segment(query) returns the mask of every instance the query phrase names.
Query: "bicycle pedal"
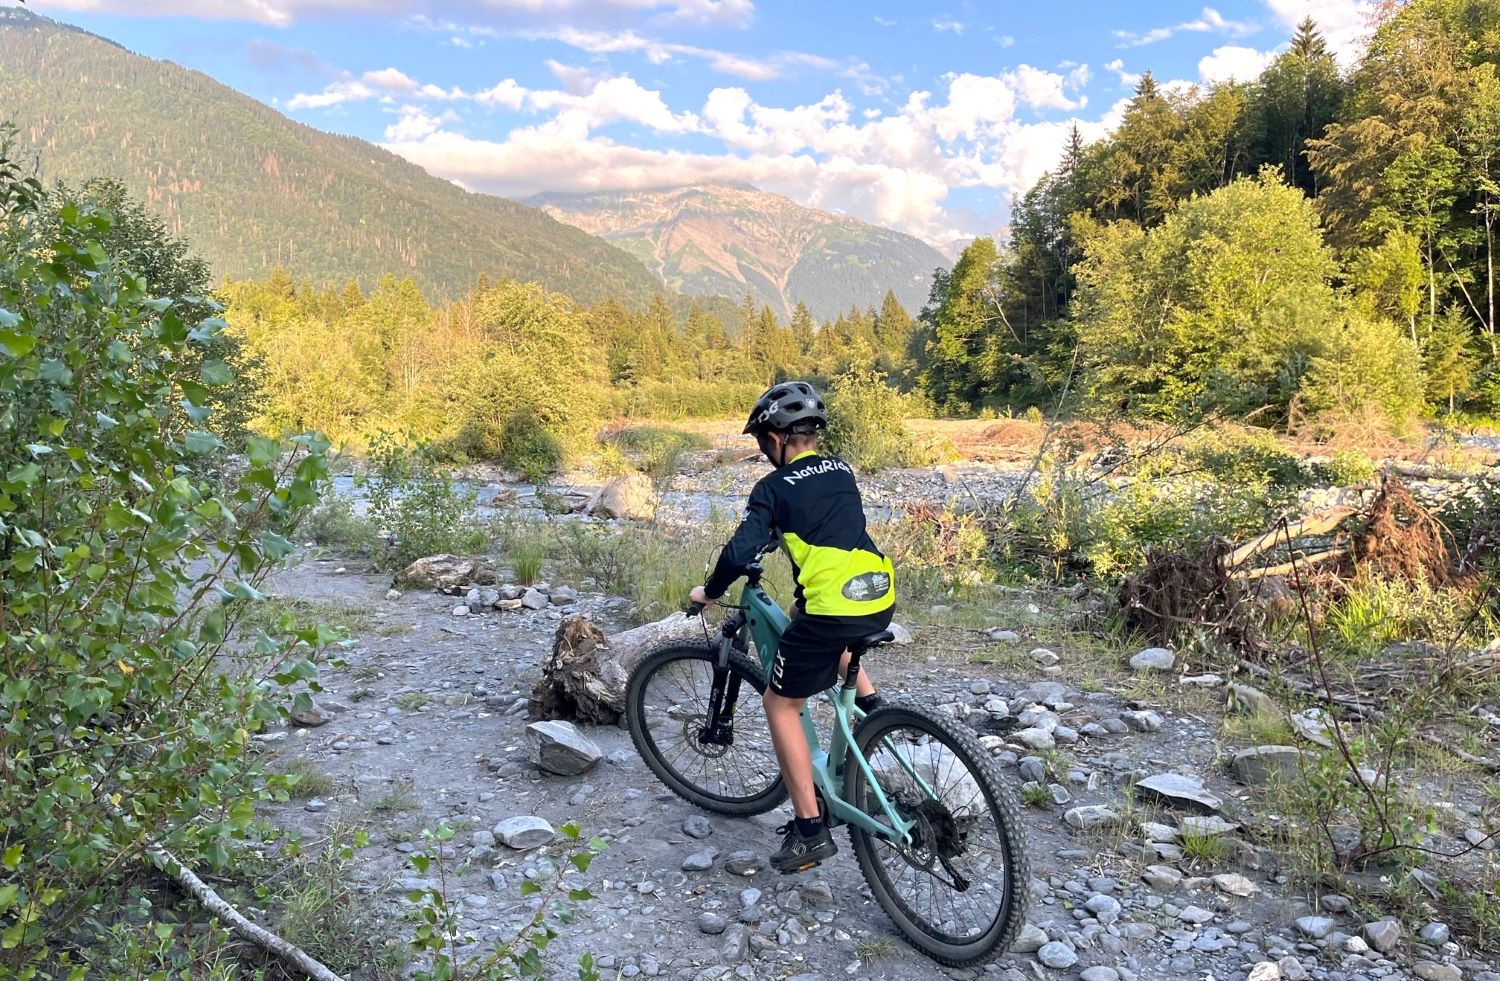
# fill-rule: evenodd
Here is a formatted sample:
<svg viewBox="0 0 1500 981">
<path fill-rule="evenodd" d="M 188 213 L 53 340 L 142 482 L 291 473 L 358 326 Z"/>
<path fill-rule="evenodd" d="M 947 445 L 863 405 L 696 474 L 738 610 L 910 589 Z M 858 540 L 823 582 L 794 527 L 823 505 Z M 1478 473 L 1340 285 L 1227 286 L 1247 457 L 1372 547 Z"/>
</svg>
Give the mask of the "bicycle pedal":
<svg viewBox="0 0 1500 981">
<path fill-rule="evenodd" d="M 789 868 L 781 870 L 782 875 L 788 875 L 801 873 L 820 866 L 823 862 L 819 861 L 815 861 L 793 868 Z"/>
</svg>

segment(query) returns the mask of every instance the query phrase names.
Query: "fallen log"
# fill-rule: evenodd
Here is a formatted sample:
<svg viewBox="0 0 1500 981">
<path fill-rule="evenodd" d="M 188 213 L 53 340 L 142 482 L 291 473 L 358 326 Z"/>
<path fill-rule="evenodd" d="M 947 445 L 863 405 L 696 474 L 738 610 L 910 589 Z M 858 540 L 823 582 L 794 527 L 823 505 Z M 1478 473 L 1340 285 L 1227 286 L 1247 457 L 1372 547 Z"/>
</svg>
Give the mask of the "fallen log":
<svg viewBox="0 0 1500 981">
<path fill-rule="evenodd" d="M 1236 579 L 1250 581 L 1269 577 L 1277 577 L 1289 575 L 1296 569 L 1336 559 L 1350 554 L 1350 548 L 1336 548 L 1311 555 L 1299 556 L 1292 561 L 1269 567 L 1235 571 L 1231 576 Z"/>
<path fill-rule="evenodd" d="M 1265 533 L 1248 543 L 1235 549 L 1225 559 L 1225 569 L 1234 570 L 1256 555 L 1279 544 L 1305 536 L 1328 534 L 1334 530 L 1347 518 L 1357 513 L 1357 509 L 1347 506 L 1340 506 L 1307 517 L 1289 524 L 1284 531 L 1279 527 Z"/>
<path fill-rule="evenodd" d="M 630 673 L 646 654 L 669 641 L 703 639 L 706 630 L 701 619 L 678 613 L 609 637 L 585 615 L 575 615 L 562 621 L 555 635 L 554 646 L 543 662 L 541 679 L 534 686 L 527 706 L 531 719 L 568 719 L 593 724 L 616 724 L 625 708 L 625 699 Z"/>
</svg>

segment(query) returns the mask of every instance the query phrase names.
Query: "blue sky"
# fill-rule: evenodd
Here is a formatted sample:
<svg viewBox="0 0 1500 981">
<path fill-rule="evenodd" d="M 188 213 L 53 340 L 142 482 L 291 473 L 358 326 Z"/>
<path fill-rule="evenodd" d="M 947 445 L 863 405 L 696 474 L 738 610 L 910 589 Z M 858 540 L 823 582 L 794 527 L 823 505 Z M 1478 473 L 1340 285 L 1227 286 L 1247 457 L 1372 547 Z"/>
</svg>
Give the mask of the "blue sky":
<svg viewBox="0 0 1500 981">
<path fill-rule="evenodd" d="M 747 181 L 807 204 L 907 231 L 951 252 L 971 236 L 1002 231 L 1011 201 L 1053 165 L 1074 122 L 1092 139 L 1109 131 L 1142 70 L 1181 86 L 1255 76 L 1304 16 L 1314 16 L 1343 60 L 1353 59 L 1366 32 L 1367 0 L 1236 0 L 1118 4 L 1096 0 L 841 4 L 771 0 L 32 0 L 31 8 L 114 39 L 134 51 L 194 67 L 315 127 L 370 139 L 467 188 L 519 198 L 543 191 L 612 190 L 711 181 Z"/>
</svg>

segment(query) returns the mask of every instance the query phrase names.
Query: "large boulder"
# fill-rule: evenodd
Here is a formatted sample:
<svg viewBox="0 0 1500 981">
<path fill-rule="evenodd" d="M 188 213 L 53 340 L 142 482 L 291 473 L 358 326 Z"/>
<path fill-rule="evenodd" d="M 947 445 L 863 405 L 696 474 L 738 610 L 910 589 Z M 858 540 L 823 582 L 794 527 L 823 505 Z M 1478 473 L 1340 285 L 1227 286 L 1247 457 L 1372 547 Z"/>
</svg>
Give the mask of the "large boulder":
<svg viewBox="0 0 1500 981">
<path fill-rule="evenodd" d="M 649 520 L 655 517 L 656 499 L 650 480 L 644 474 L 635 473 L 612 478 L 589 502 L 586 509 L 589 514 L 617 519 Z"/>
<path fill-rule="evenodd" d="M 1194 810 L 1204 813 L 1213 813 L 1221 806 L 1222 800 L 1206 789 L 1201 778 L 1177 773 L 1161 773 L 1152 775 L 1137 782 L 1133 789 L 1135 796 L 1147 802 Z"/>
<path fill-rule="evenodd" d="M 543 770 L 560 775 L 576 775 L 584 773 L 598 763 L 604 754 L 596 744 L 585 736 L 571 723 L 559 719 L 529 723 L 526 729 L 526 745 L 528 758 Z"/>
<path fill-rule="evenodd" d="M 395 575 L 394 580 L 397 585 L 423 586 L 448 591 L 473 585 L 492 585 L 497 581 L 494 564 L 484 557 L 464 557 L 448 554 L 439 554 L 419 559 Z"/>
</svg>

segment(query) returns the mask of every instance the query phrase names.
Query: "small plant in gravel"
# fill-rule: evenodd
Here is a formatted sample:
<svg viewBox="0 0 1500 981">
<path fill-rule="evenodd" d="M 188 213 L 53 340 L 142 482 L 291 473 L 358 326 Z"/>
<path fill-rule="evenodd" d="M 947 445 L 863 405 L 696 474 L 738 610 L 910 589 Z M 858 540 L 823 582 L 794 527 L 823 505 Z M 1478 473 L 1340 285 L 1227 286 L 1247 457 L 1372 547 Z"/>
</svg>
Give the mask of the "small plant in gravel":
<svg viewBox="0 0 1500 981">
<path fill-rule="evenodd" d="M 533 543 L 515 552 L 511 558 L 511 564 L 517 582 L 523 585 L 532 585 L 538 581 L 545 557 L 540 547 Z"/>
<path fill-rule="evenodd" d="M 323 797 L 332 793 L 336 787 L 333 779 L 317 768 L 315 764 L 302 755 L 287 761 L 282 770 L 282 774 L 286 779 L 286 788 L 291 798 L 304 800 L 315 797 Z"/>
<path fill-rule="evenodd" d="M 1021 800 L 1024 805 L 1039 808 L 1050 808 L 1053 803 L 1049 787 L 1038 783 L 1028 782 L 1021 786 Z"/>
<path fill-rule="evenodd" d="M 417 873 L 435 879 L 435 886 L 406 893 L 413 906 L 411 916 L 417 925 L 408 947 L 427 962 L 411 976 L 418 981 L 506 981 L 517 978 L 543 976 L 542 954 L 559 933 L 559 929 L 573 921 L 573 905 L 595 898 L 577 882 L 607 845 L 600 838 L 584 840 L 579 826 L 570 823 L 560 826 L 563 850 L 557 861 L 540 853 L 537 864 L 545 875 L 523 880 L 520 887 L 522 897 L 539 899 L 535 912 L 512 937 L 499 943 L 490 953 L 465 958 L 459 950 L 477 939 L 465 928 L 461 906 L 448 897 L 448 870 L 442 855 L 444 844 L 455 837 L 456 831 L 445 823 L 421 833 L 428 849 L 410 856 Z M 581 956 L 577 971 L 578 981 L 601 981 L 591 953 Z"/>
<path fill-rule="evenodd" d="M 414 783 L 408 780 L 398 783 L 388 791 L 375 799 L 371 805 L 371 811 L 377 813 L 385 813 L 407 811 L 416 809 L 419 805 L 414 792 Z"/>
<path fill-rule="evenodd" d="M 859 938 L 855 944 L 855 952 L 861 961 L 868 963 L 893 954 L 898 950 L 895 940 L 889 936 L 881 934 L 877 934 Z"/>
<path fill-rule="evenodd" d="M 395 703 L 398 708 L 407 711 L 420 711 L 429 703 L 430 698 L 427 693 L 419 691 L 404 692 L 396 698 Z"/>
<path fill-rule="evenodd" d="M 1195 834 L 1184 831 L 1180 839 L 1185 862 L 1202 865 L 1218 865 L 1228 858 L 1228 845 L 1222 836 L 1210 834 Z"/>
</svg>

